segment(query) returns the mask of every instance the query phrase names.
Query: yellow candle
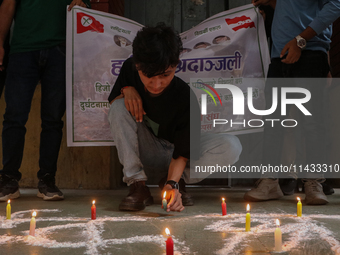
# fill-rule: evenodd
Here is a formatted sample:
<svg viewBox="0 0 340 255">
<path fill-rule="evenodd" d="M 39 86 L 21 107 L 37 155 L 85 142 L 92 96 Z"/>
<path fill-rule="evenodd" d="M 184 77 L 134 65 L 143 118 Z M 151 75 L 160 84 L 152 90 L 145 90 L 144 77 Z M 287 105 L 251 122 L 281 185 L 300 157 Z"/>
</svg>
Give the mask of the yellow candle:
<svg viewBox="0 0 340 255">
<path fill-rule="evenodd" d="M 251 225 L 251 220 L 250 211 L 250 207 L 248 203 L 247 207 L 246 222 L 245 227 L 245 231 L 248 232 L 250 231 Z"/>
<path fill-rule="evenodd" d="M 297 197 L 298 202 L 297 205 L 297 217 L 301 217 L 302 215 L 302 204 L 299 197 Z"/>
<path fill-rule="evenodd" d="M 32 217 L 30 222 L 30 226 L 29 235 L 34 236 L 35 236 L 35 231 L 36 223 L 35 216 L 36 218 L 36 213 L 35 210 L 32 214 Z"/>
<path fill-rule="evenodd" d="M 275 237 L 275 251 L 277 252 L 281 252 L 282 250 L 282 233 L 280 227 L 280 223 L 278 219 L 277 218 L 276 223 L 277 227 L 276 227 L 274 235 Z"/>
<path fill-rule="evenodd" d="M 8 203 L 6 209 L 6 219 L 10 220 L 11 218 L 11 209 L 10 200 L 8 200 Z"/>
</svg>

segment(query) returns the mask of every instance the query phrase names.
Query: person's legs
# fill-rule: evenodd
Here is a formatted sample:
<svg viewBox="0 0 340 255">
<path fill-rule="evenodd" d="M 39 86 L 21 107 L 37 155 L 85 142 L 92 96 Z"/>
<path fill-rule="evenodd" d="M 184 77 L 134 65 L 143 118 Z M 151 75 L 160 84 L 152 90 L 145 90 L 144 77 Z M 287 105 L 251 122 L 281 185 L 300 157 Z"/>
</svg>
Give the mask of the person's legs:
<svg viewBox="0 0 340 255">
<path fill-rule="evenodd" d="M 210 174 L 209 172 L 203 173 L 195 174 L 195 176 L 191 175 L 190 172 L 194 173 L 196 166 L 214 166 L 217 164 L 221 166 L 227 166 L 232 165 L 238 161 L 240 155 L 242 150 L 242 146 L 239 140 L 236 136 L 227 134 L 223 134 L 203 133 L 201 136 L 200 148 L 200 152 L 201 156 L 198 160 L 192 160 L 188 161 L 187 166 L 184 171 L 183 176 L 184 181 L 191 184 L 199 182 L 206 178 Z"/>
<path fill-rule="evenodd" d="M 59 200 L 64 198 L 63 194 L 55 185 L 55 176 L 57 169 L 57 163 L 62 137 L 62 133 L 63 123 L 62 118 L 65 112 L 66 106 L 65 65 L 65 47 L 57 46 L 52 48 L 40 51 L 41 94 L 41 110 L 42 130 L 40 136 L 40 152 L 39 165 L 40 169 L 37 174 L 37 176 L 40 180 L 38 185 L 39 191 L 38 196 L 43 198 L 45 200 Z"/>
<path fill-rule="evenodd" d="M 326 141 L 326 132 L 324 116 L 324 94 L 327 83 L 326 79 L 329 69 L 327 54 L 320 51 L 304 51 L 300 59 L 296 64 L 296 68 L 293 69 L 293 77 L 302 78 L 306 77 L 315 79 L 298 79 L 297 86 L 308 89 L 311 94 L 311 99 L 303 105 L 312 115 L 306 116 L 300 113 L 301 123 L 305 137 L 306 157 L 306 167 L 311 168 L 313 164 L 315 166 L 324 164 L 326 159 L 325 155 L 326 147 L 325 143 Z M 322 172 L 314 171 L 309 171 L 303 180 L 306 197 L 305 198 L 306 204 L 324 204 L 328 203 L 327 198 L 323 192 L 322 183 L 325 180 Z"/>
<path fill-rule="evenodd" d="M 265 85 L 265 93 L 266 109 L 269 109 L 272 105 L 274 100 L 273 97 L 273 88 L 277 88 L 277 95 L 278 101 L 276 110 L 270 115 L 265 117 L 268 119 L 272 119 L 277 120 L 274 125 L 271 121 L 266 121 L 264 126 L 263 141 L 263 148 L 262 165 L 274 167 L 280 165 L 283 143 L 284 129 L 279 121 L 282 119 L 281 112 L 280 98 L 281 96 L 281 87 L 285 86 L 284 82 L 280 79 L 284 77 L 283 67 L 280 59 L 272 59 L 268 72 L 268 78 Z M 283 196 L 283 194 L 280 188 L 278 180 L 278 173 L 268 172 L 261 176 L 261 179 L 257 181 L 255 187 L 244 194 L 244 199 L 248 201 L 262 201 L 274 199 L 278 199 Z"/>
<path fill-rule="evenodd" d="M 21 173 L 18 171 L 21 165 L 23 154 L 26 130 L 25 125 L 27 121 L 31 106 L 31 101 L 37 84 L 39 80 L 39 74 L 38 61 L 39 51 L 33 52 L 17 53 L 10 56 L 9 63 L 7 70 L 7 74 L 5 94 L 6 108 L 4 116 L 2 135 L 3 161 L 3 170 L 1 171 L 2 179 L 0 185 L 0 197 L 5 200 L 9 198 L 14 198 L 19 196 L 18 186 L 18 182 L 21 178 Z M 11 183 L 11 189 L 6 187 L 6 183 Z"/>
<path fill-rule="evenodd" d="M 109 110 L 108 119 L 110 123 L 111 132 L 118 151 L 118 157 L 123 167 L 123 181 L 127 183 L 130 188 L 128 196 L 124 198 L 119 206 L 120 210 L 143 210 L 145 206 L 153 203 L 153 199 L 148 188 L 144 185 L 147 178 L 146 173 L 157 173 L 160 177 L 167 174 L 169 165 L 172 157 L 173 145 L 166 141 L 155 137 L 147 127 L 144 122 L 138 124 L 133 116 L 127 111 L 124 103 L 124 99 L 118 99 L 113 102 Z"/>
</svg>

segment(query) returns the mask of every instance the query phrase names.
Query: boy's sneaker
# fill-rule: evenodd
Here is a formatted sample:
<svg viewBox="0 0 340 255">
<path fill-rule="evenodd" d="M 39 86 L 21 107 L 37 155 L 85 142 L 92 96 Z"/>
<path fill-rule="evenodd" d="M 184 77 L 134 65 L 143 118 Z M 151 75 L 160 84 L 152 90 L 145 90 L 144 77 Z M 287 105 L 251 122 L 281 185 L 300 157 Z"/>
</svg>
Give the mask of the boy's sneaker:
<svg viewBox="0 0 340 255">
<path fill-rule="evenodd" d="M 55 184 L 55 179 L 48 174 L 46 174 L 43 178 L 39 180 L 38 187 L 38 192 L 37 196 L 41 198 L 46 201 L 51 201 L 62 200 L 64 199 L 64 195 L 63 194 L 58 188 Z"/>
<path fill-rule="evenodd" d="M 3 174 L 3 175 L 0 176 L 0 201 L 6 201 L 10 199 L 14 199 L 20 197 L 19 187 L 18 182 L 16 179 L 9 176 Z"/>
<path fill-rule="evenodd" d="M 328 203 L 327 197 L 326 196 L 323 192 L 323 188 L 321 184 L 318 180 L 314 179 L 311 179 L 304 181 L 305 197 L 305 203 L 308 205 L 323 205 Z"/>
<path fill-rule="evenodd" d="M 250 201 L 254 202 L 270 200 L 278 199 L 284 196 L 280 188 L 278 181 L 278 179 L 270 179 L 264 178 L 258 180 L 255 185 L 256 187 L 245 193 L 244 198 L 246 201 Z"/>
</svg>

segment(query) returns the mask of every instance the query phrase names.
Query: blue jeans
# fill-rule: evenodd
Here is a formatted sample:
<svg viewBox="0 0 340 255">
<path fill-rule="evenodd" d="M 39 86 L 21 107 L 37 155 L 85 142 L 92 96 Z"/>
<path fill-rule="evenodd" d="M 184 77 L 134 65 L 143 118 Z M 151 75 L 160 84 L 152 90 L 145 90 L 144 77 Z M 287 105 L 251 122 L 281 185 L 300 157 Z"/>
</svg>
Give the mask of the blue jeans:
<svg viewBox="0 0 340 255">
<path fill-rule="evenodd" d="M 0 173 L 12 176 L 18 180 L 22 179 L 19 170 L 22 162 L 26 130 L 25 126 L 28 118 L 35 89 L 39 81 L 41 82 L 41 119 L 40 150 L 38 179 L 48 173 L 54 177 L 57 169 L 57 162 L 62 136 L 63 123 L 62 118 L 65 112 L 66 106 L 65 75 L 65 47 L 59 46 L 36 51 L 16 53 L 10 55 L 6 81 L 5 92 L 6 110 L 4 116 L 2 135 L 3 157 L 3 169 Z"/>
<path fill-rule="evenodd" d="M 147 175 L 152 175 L 159 179 L 167 176 L 168 170 L 172 157 L 174 145 L 166 140 L 158 138 L 157 139 L 143 122 L 137 123 L 134 118 L 127 110 L 124 103 L 124 99 L 118 99 L 113 102 L 110 108 L 108 115 L 112 135 L 117 148 L 119 160 L 123 166 L 123 181 L 129 185 L 137 181 L 147 181 Z M 192 161 L 189 160 L 182 176 L 186 183 L 195 183 L 200 181 L 207 177 L 210 173 L 203 173 L 197 178 L 190 178 L 190 164 L 193 169 L 195 165 L 231 165 L 238 161 L 242 148 L 240 141 L 236 136 L 225 134 L 203 134 L 201 137 L 201 156 L 198 160 Z"/>
<path fill-rule="evenodd" d="M 306 164 L 320 164 L 325 163 L 325 139 L 324 102 L 324 95 L 326 84 L 326 79 L 329 69 L 327 54 L 321 51 L 303 51 L 299 61 L 293 64 L 283 64 L 279 58 L 272 59 L 268 72 L 268 78 L 265 89 L 266 109 L 270 108 L 273 102 L 272 95 L 272 87 L 278 87 L 278 106 L 276 111 L 269 116 L 266 116 L 267 119 L 276 119 L 278 120 L 287 119 L 287 116 L 281 116 L 280 98 L 281 94 L 280 91 L 282 87 L 300 87 L 309 90 L 311 94 L 311 99 L 302 105 L 313 115 L 305 116 L 299 109 L 299 124 L 304 135 L 306 148 Z M 263 158 L 262 164 L 267 165 L 276 166 L 280 165 L 284 134 L 285 128 L 277 122 L 273 127 L 271 122 L 265 122 L 264 133 Z M 315 178 L 323 178 L 323 174 L 310 172 L 300 177 Z M 264 177 L 277 177 L 276 173 L 267 173 Z M 299 96 L 290 93 L 287 98 L 296 98 Z M 289 113 L 290 105 L 287 105 L 287 113 Z M 325 78 L 323 79 L 315 79 L 317 78 Z"/>
</svg>

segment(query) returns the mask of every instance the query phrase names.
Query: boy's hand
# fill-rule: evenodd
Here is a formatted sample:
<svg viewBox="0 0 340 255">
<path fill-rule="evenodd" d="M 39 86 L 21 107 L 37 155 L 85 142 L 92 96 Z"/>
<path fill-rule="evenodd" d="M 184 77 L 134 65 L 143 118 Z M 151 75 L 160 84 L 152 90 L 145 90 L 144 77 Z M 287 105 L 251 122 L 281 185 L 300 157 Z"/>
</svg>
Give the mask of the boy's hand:
<svg viewBox="0 0 340 255">
<path fill-rule="evenodd" d="M 165 185 L 162 191 L 162 193 L 163 195 L 166 190 L 166 199 L 169 200 L 170 198 L 170 201 L 167 206 L 167 212 L 173 211 L 177 211 L 179 212 L 183 211 L 185 207 L 182 204 L 181 194 L 178 189 L 173 189 L 169 184 Z"/>
<path fill-rule="evenodd" d="M 139 94 L 135 88 L 130 86 L 125 88 L 124 89 L 124 97 L 125 105 L 128 111 L 135 117 L 137 122 L 142 122 L 143 118 L 143 114 L 144 116 L 146 114 L 143 108 L 142 100 Z"/>
</svg>

